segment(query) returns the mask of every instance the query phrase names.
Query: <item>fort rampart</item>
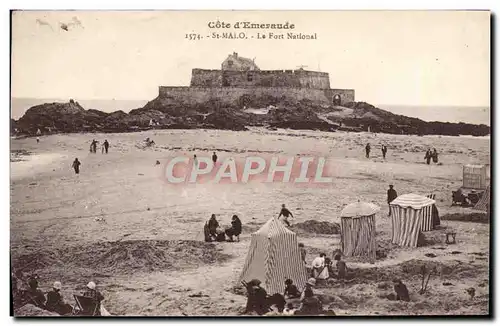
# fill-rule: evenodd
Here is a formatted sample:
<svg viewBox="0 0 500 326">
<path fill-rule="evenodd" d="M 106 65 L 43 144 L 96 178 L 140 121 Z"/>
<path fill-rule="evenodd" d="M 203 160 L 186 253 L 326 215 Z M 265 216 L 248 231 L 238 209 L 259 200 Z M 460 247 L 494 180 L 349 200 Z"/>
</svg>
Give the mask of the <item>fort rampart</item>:
<svg viewBox="0 0 500 326">
<path fill-rule="evenodd" d="M 216 101 L 225 106 L 232 107 L 241 107 L 245 105 L 245 99 L 272 101 L 272 99 L 282 100 L 285 99 L 293 101 L 309 100 L 317 104 L 323 104 L 328 105 L 337 104 L 341 104 L 354 101 L 355 97 L 355 92 L 351 89 L 320 89 L 296 87 L 260 87 L 256 86 L 250 87 L 221 87 L 217 86 L 203 87 L 198 87 L 194 86 L 188 87 L 175 87 L 159 86 L 159 97 L 165 100 L 170 100 L 174 103 L 180 104 L 193 105 L 202 104 L 211 101 Z"/>
</svg>

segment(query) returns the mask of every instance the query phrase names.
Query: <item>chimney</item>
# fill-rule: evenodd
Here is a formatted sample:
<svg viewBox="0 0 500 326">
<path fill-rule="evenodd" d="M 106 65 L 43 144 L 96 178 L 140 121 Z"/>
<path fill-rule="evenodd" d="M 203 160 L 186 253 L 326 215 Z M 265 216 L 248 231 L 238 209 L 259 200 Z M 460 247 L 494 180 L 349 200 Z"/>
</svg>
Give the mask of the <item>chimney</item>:
<svg viewBox="0 0 500 326">
<path fill-rule="evenodd" d="M 234 52 L 233 51 L 233 56 L 236 58 L 238 58 L 238 53 Z"/>
</svg>

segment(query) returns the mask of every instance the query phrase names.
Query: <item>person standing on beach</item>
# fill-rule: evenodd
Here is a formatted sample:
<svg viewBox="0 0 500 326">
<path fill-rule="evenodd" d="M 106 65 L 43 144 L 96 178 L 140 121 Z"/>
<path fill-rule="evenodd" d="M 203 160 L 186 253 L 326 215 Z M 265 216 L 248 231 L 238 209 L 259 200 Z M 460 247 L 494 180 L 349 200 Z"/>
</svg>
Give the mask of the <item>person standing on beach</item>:
<svg viewBox="0 0 500 326">
<path fill-rule="evenodd" d="M 366 158 L 369 158 L 370 154 L 371 147 L 369 143 L 368 143 L 365 148 L 366 154 Z"/>
<path fill-rule="evenodd" d="M 336 254 L 334 258 L 337 262 L 336 264 L 337 270 L 337 278 L 342 282 L 346 279 L 347 273 L 347 267 L 346 263 L 342 260 L 342 258 L 340 254 Z"/>
<path fill-rule="evenodd" d="M 109 143 L 106 139 L 103 144 L 106 155 L 108 153 L 109 145 Z"/>
<path fill-rule="evenodd" d="M 385 145 L 382 145 L 382 150 L 381 148 L 382 152 L 383 158 L 384 159 L 386 158 L 387 148 Z"/>
<path fill-rule="evenodd" d="M 97 142 L 94 138 L 92 142 L 91 141 L 90 151 L 94 153 L 96 153 L 97 147 Z"/>
<path fill-rule="evenodd" d="M 303 261 L 305 265 L 306 263 L 306 258 L 307 252 L 305 248 L 303 243 L 299 243 L 299 248 L 301 256 L 302 261 Z"/>
<path fill-rule="evenodd" d="M 218 158 L 215 152 L 213 152 L 212 159 L 212 160 L 215 166 L 216 161 L 217 163 L 217 158 Z"/>
<path fill-rule="evenodd" d="M 75 172 L 75 174 L 79 174 L 79 168 L 81 164 L 78 159 L 79 158 L 75 158 L 74 162 L 73 162 L 72 166 Z"/>
<path fill-rule="evenodd" d="M 428 149 L 424 158 L 425 159 L 427 164 L 429 165 L 432 157 L 432 153 L 430 149 Z"/>
<path fill-rule="evenodd" d="M 283 220 L 287 226 L 291 226 L 291 225 L 288 220 L 288 216 L 289 218 L 291 216 L 293 219 L 293 215 L 285 206 L 285 204 L 282 204 L 282 208 L 278 217 L 278 219 L 282 216 L 284 216 L 284 218 Z"/>
<path fill-rule="evenodd" d="M 390 203 L 398 197 L 397 193 L 395 189 L 393 189 L 393 184 L 389 185 L 389 188 L 387 192 L 387 201 L 389 208 L 389 213 L 388 215 L 390 218 L 391 214 Z"/>
<path fill-rule="evenodd" d="M 436 148 L 433 148 L 432 157 L 432 159 L 434 163 L 438 163 L 438 154 Z"/>
</svg>

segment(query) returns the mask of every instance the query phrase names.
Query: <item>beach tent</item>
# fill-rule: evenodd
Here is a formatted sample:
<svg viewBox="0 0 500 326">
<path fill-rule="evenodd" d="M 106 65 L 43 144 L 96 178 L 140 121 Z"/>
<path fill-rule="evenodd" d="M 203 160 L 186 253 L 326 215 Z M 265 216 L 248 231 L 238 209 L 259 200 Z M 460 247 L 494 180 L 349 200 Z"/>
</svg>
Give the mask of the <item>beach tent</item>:
<svg viewBox="0 0 500 326">
<path fill-rule="evenodd" d="M 487 169 L 485 165 L 474 165 L 471 164 L 463 166 L 463 188 L 481 189 L 485 189 L 486 185 Z"/>
<path fill-rule="evenodd" d="M 483 211 L 489 214 L 490 208 L 490 202 L 491 200 L 490 195 L 491 197 L 490 190 L 490 185 L 488 185 L 481 198 L 474 207 L 475 210 L 478 210 Z"/>
<path fill-rule="evenodd" d="M 242 272 L 239 279 L 239 282 L 243 281 L 248 282 L 253 279 L 257 279 L 261 281 L 261 286 L 271 295 L 277 293 L 283 293 L 285 287 L 284 283 L 287 278 L 291 279 L 300 290 L 305 286 L 307 279 L 306 267 L 301 257 L 296 234 L 288 229 L 274 216 L 259 229 L 259 230 L 252 234 L 250 246 Z"/>
<path fill-rule="evenodd" d="M 431 207 L 435 202 L 435 200 L 416 194 L 406 194 L 398 197 L 390 203 L 390 207 L 392 220 L 392 242 L 401 246 L 408 247 L 416 247 L 419 234 L 422 230 L 424 215 L 427 210 L 426 207 Z"/>
<path fill-rule="evenodd" d="M 380 210 L 379 206 L 370 203 L 360 202 L 347 205 L 341 212 L 341 239 L 342 251 L 345 256 L 360 256 L 365 258 L 371 262 L 374 262 L 376 258 L 376 248 L 375 214 Z"/>
<path fill-rule="evenodd" d="M 422 224 L 421 231 L 429 231 L 434 230 L 435 226 L 440 225 L 439 212 L 435 204 L 433 204 L 422 208 Z M 431 194 L 426 196 L 428 198 L 435 200 L 435 194 Z"/>
</svg>

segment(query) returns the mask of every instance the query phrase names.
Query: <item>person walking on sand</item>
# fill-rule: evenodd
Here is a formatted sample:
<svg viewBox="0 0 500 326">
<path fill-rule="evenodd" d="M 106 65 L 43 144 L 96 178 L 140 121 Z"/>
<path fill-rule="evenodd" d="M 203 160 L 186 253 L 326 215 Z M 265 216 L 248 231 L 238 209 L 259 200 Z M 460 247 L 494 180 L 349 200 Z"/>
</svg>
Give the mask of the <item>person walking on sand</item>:
<svg viewBox="0 0 500 326">
<path fill-rule="evenodd" d="M 97 147 L 97 143 L 98 143 L 94 138 L 92 142 L 91 141 L 91 146 L 90 151 L 94 153 L 96 153 Z"/>
<path fill-rule="evenodd" d="M 382 145 L 382 149 L 381 149 L 383 157 L 384 160 L 386 158 L 387 148 L 385 145 Z"/>
<path fill-rule="evenodd" d="M 432 157 L 432 159 L 434 163 L 438 163 L 438 154 L 436 148 L 433 148 Z"/>
<path fill-rule="evenodd" d="M 216 161 L 217 163 L 217 158 L 218 158 L 215 152 L 213 152 L 212 159 L 212 160 L 215 166 Z"/>
<path fill-rule="evenodd" d="M 106 139 L 103 144 L 103 148 L 104 148 L 106 155 L 108 152 L 109 146 L 109 142 L 106 140 L 108 139 Z"/>
<path fill-rule="evenodd" d="M 429 165 L 432 157 L 432 154 L 429 148 L 426 152 L 426 154 L 424 158 L 425 159 L 427 164 Z"/>
<path fill-rule="evenodd" d="M 81 163 L 79 162 L 78 158 L 75 158 L 74 162 L 73 160 L 72 168 L 74 169 L 75 173 L 75 174 L 79 174 L 80 168 Z"/>
<path fill-rule="evenodd" d="M 389 188 L 387 191 L 387 202 L 389 207 L 389 211 L 388 215 L 390 218 L 391 214 L 390 203 L 398 197 L 396 190 L 394 189 L 392 183 L 390 186 L 389 184 Z"/>
<path fill-rule="evenodd" d="M 368 142 L 365 148 L 366 156 L 366 158 L 369 158 L 370 154 L 371 147 L 369 143 Z"/>
<path fill-rule="evenodd" d="M 294 218 L 292 213 L 285 207 L 285 204 L 282 204 L 282 207 L 280 213 L 278 217 L 278 219 L 282 216 L 284 216 L 284 218 L 283 220 L 287 226 L 291 226 L 290 221 L 289 223 L 288 219 L 291 215 L 292 218 Z"/>
</svg>

